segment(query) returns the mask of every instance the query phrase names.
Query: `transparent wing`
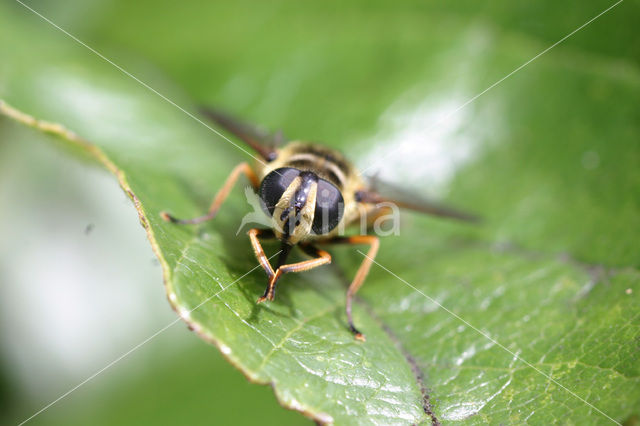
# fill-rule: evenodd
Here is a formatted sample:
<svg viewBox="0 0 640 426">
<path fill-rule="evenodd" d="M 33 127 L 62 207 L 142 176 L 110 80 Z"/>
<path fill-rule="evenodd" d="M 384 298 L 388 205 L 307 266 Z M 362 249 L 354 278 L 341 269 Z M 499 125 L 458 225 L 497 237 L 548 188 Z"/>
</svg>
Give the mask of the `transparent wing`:
<svg viewBox="0 0 640 426">
<path fill-rule="evenodd" d="M 370 187 L 365 190 L 358 191 L 357 198 L 359 202 L 374 204 L 389 202 L 393 203 L 400 207 L 431 215 L 464 221 L 477 223 L 482 219 L 478 216 L 444 204 L 421 195 L 416 194 L 406 190 L 397 185 L 384 182 L 375 177 L 369 179 Z"/>
<path fill-rule="evenodd" d="M 265 130 L 253 125 L 242 122 L 218 110 L 204 107 L 200 109 L 202 114 L 228 131 L 246 143 L 264 159 L 270 161 L 276 157 L 277 153 L 277 147 L 285 140 L 281 131 L 274 134 L 270 133 Z"/>
</svg>

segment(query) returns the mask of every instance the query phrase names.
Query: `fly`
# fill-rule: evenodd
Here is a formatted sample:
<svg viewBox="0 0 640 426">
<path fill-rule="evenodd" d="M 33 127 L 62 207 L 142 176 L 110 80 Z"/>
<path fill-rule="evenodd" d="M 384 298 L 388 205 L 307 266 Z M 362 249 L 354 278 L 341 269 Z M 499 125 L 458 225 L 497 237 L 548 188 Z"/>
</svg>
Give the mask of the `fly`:
<svg viewBox="0 0 640 426">
<path fill-rule="evenodd" d="M 207 214 L 191 219 L 178 219 L 165 212 L 160 213 L 163 219 L 176 224 L 198 224 L 214 218 L 222 204 L 241 175 L 245 175 L 260 198 L 263 209 L 271 219 L 272 225 L 270 229 L 252 228 L 248 233 L 255 255 L 269 280 L 262 296 L 256 302 L 274 301 L 276 285 L 282 274 L 307 271 L 331 262 L 331 255 L 321 247 L 333 244 L 368 245 L 368 251 L 347 291 L 346 298 L 346 313 L 349 329 L 357 340 L 365 341 L 364 335 L 355 327 L 352 316 L 352 305 L 354 296 L 365 280 L 379 248 L 379 238 L 374 235 L 362 235 L 342 236 L 339 231 L 349 225 L 359 223 L 364 218 L 369 226 L 389 210 L 383 203 L 394 203 L 398 206 L 430 214 L 474 222 L 477 217 L 410 195 L 402 196 L 402 191 L 393 191 L 394 197 L 385 196 L 363 179 L 357 169 L 340 152 L 319 144 L 300 142 L 290 142 L 279 148 L 282 136 L 272 137 L 217 111 L 205 110 L 204 114 L 250 146 L 263 160 L 251 165 L 243 161 L 234 168 L 213 200 Z M 277 238 L 281 244 L 281 250 L 275 267 L 271 265 L 262 247 L 261 240 Z M 310 258 L 301 262 L 287 263 L 288 256 L 295 245 Z"/>
</svg>

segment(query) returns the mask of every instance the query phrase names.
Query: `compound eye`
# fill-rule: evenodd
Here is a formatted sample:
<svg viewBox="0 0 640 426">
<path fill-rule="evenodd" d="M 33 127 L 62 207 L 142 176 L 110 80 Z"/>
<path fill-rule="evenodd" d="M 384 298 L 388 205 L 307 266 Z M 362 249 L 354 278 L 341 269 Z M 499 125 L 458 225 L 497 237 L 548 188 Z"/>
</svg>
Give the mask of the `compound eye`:
<svg viewBox="0 0 640 426">
<path fill-rule="evenodd" d="M 344 201 L 341 193 L 337 187 L 323 179 L 318 179 L 318 184 L 316 198 L 316 205 L 312 229 L 315 234 L 320 235 L 327 234 L 337 226 L 343 216 L 344 208 Z"/>
<path fill-rule="evenodd" d="M 274 170 L 267 175 L 263 180 L 260 187 L 259 194 L 262 201 L 262 208 L 271 216 L 272 216 L 276 206 L 285 191 L 296 177 L 300 174 L 300 171 L 294 168 L 285 168 L 287 167 Z"/>
</svg>

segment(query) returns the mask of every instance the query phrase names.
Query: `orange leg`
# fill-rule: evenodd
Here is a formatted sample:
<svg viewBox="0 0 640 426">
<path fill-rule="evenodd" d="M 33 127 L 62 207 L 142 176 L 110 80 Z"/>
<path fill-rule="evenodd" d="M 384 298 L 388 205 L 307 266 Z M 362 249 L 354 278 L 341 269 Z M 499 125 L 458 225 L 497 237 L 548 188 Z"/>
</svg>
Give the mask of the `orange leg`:
<svg viewBox="0 0 640 426">
<path fill-rule="evenodd" d="M 271 265 L 264 251 L 258 238 L 258 236 L 262 236 L 268 238 L 274 238 L 275 236 L 272 230 L 263 230 L 254 228 L 247 231 L 256 257 L 267 274 L 270 280 L 275 274 Z"/>
<path fill-rule="evenodd" d="M 326 242 L 336 244 L 350 244 L 354 245 L 363 244 L 368 244 L 370 247 L 365 258 L 359 268 L 354 279 L 347 290 L 346 301 L 346 311 L 349 327 L 356 339 L 364 341 L 365 337 L 354 325 L 352 315 L 352 302 L 355 294 L 363 283 L 368 273 L 379 248 L 379 241 L 378 237 L 370 235 L 358 235 L 356 236 L 335 238 Z"/>
<path fill-rule="evenodd" d="M 250 235 L 256 254 L 269 278 L 268 285 L 263 295 L 256 302 L 261 303 L 267 300 L 274 301 L 276 283 L 283 274 L 293 272 L 302 272 L 327 264 L 331 263 L 331 255 L 327 252 L 311 246 L 300 246 L 305 252 L 315 258 L 291 264 L 286 264 L 279 266 L 274 272 L 268 261 L 257 238 Z M 288 250 L 281 253 L 281 259 L 287 258 Z"/>
<path fill-rule="evenodd" d="M 254 188 L 259 188 L 259 181 L 256 175 L 246 161 L 237 165 L 231 172 L 223 186 L 216 195 L 210 206 L 207 214 L 202 216 L 191 219 L 178 219 L 165 212 L 160 213 L 161 217 L 166 221 L 181 224 L 198 224 L 214 218 L 225 199 L 226 199 L 241 173 L 244 173 L 249 179 Z"/>
</svg>

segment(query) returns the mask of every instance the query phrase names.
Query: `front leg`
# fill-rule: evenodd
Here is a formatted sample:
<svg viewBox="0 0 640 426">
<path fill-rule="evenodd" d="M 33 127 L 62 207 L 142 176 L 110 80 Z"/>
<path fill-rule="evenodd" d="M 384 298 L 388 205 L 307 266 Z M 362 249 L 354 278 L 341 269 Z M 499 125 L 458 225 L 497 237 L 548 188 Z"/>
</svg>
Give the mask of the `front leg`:
<svg viewBox="0 0 640 426">
<path fill-rule="evenodd" d="M 302 272 L 327 264 L 331 263 L 331 255 L 327 252 L 312 246 L 301 246 L 301 249 L 307 254 L 315 258 L 291 264 L 279 265 L 273 274 L 269 276 L 269 281 L 264 293 L 257 301 L 257 303 L 261 303 L 267 300 L 274 301 L 276 283 L 283 274 L 293 272 Z M 285 260 L 291 247 L 284 243 L 280 255 L 279 264 L 284 263 Z"/>
<path fill-rule="evenodd" d="M 267 230 L 254 228 L 247 231 L 256 257 L 269 278 L 274 277 L 274 271 L 266 255 L 258 237 L 261 236 L 264 238 L 276 238 L 272 230 Z"/>
</svg>

